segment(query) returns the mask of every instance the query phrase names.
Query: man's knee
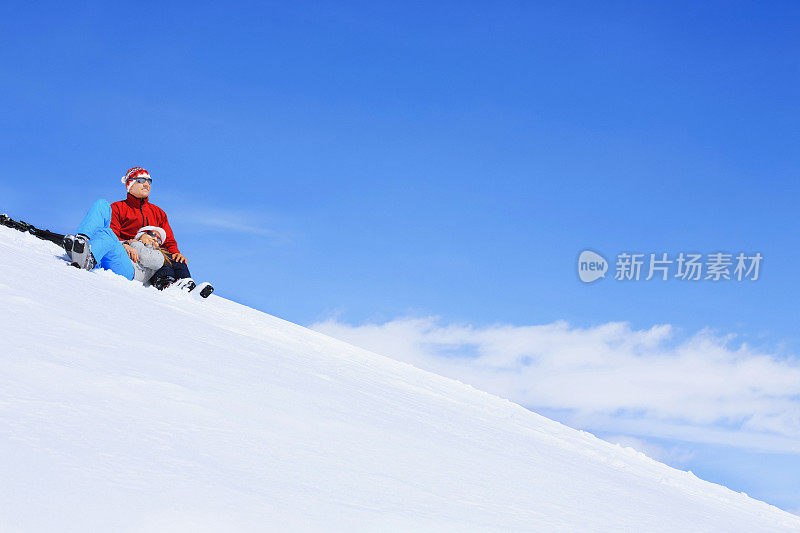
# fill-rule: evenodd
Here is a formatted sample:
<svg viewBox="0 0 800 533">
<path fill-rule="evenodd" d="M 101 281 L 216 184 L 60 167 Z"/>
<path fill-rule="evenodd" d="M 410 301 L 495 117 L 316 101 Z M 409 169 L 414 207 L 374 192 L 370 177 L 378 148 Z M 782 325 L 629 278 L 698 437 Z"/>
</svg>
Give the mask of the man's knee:
<svg viewBox="0 0 800 533">
<path fill-rule="evenodd" d="M 92 238 L 96 232 L 104 227 L 109 227 L 112 214 L 111 205 L 105 200 L 101 199 L 95 201 L 89 209 L 87 213 L 79 225 L 76 233 L 82 233 Z"/>
<path fill-rule="evenodd" d="M 104 221 L 110 221 L 112 212 L 110 203 L 104 199 L 98 199 L 92 205 L 91 209 L 102 217 Z"/>
</svg>

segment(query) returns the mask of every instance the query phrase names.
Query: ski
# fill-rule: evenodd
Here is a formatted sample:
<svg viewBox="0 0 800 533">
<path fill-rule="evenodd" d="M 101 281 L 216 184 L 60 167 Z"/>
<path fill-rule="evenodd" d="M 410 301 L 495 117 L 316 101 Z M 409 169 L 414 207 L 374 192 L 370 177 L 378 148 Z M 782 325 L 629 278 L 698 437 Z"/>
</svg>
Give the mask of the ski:
<svg viewBox="0 0 800 533">
<path fill-rule="evenodd" d="M 23 221 L 17 221 L 11 218 L 6 214 L 0 214 L 0 225 L 2 225 L 22 232 L 29 233 L 40 239 L 55 243 L 60 246 L 63 246 L 64 235 L 49 231 L 50 230 L 41 229 Z"/>
<path fill-rule="evenodd" d="M 211 284 L 207 282 L 203 282 L 198 285 L 194 290 L 201 298 L 207 298 L 214 292 L 214 288 Z"/>
</svg>

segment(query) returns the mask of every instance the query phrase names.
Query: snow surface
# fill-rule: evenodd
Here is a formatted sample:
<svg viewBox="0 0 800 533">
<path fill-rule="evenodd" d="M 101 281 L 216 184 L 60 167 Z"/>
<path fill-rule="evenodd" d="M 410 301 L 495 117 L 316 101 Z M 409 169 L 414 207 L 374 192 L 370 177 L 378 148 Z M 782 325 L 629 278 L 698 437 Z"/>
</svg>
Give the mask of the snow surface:
<svg viewBox="0 0 800 533">
<path fill-rule="evenodd" d="M 800 531 L 800 517 L 653 461 L 631 449 L 614 446 L 465 385 L 355 347 L 214 295 L 204 302 L 183 294 L 160 293 L 106 272 L 85 272 L 67 266 L 59 247 L 0 226 L 0 531 L 388 531 Z"/>
</svg>

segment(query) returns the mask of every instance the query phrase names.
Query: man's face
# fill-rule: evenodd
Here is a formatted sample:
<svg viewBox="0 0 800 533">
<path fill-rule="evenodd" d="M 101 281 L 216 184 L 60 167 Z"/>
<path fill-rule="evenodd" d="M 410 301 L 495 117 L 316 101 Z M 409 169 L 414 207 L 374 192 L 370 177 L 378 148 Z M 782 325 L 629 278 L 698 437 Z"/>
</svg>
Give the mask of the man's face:
<svg viewBox="0 0 800 533">
<path fill-rule="evenodd" d="M 129 191 L 131 195 L 137 198 L 143 199 L 148 197 L 150 192 L 151 186 L 150 182 L 139 183 L 135 180 Z"/>
</svg>

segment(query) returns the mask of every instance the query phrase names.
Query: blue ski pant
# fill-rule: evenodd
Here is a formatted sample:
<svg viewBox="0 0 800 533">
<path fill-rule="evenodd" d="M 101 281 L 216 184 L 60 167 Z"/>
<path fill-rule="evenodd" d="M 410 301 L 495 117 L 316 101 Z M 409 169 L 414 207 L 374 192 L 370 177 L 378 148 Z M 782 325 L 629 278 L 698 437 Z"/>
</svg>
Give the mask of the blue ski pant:
<svg viewBox="0 0 800 533">
<path fill-rule="evenodd" d="M 106 200 L 98 199 L 90 208 L 78 227 L 76 234 L 85 234 L 90 240 L 91 252 L 96 262 L 97 267 L 109 270 L 130 280 L 134 280 L 134 269 L 133 264 L 122 244 L 110 228 L 112 212 L 110 204 Z"/>
</svg>

